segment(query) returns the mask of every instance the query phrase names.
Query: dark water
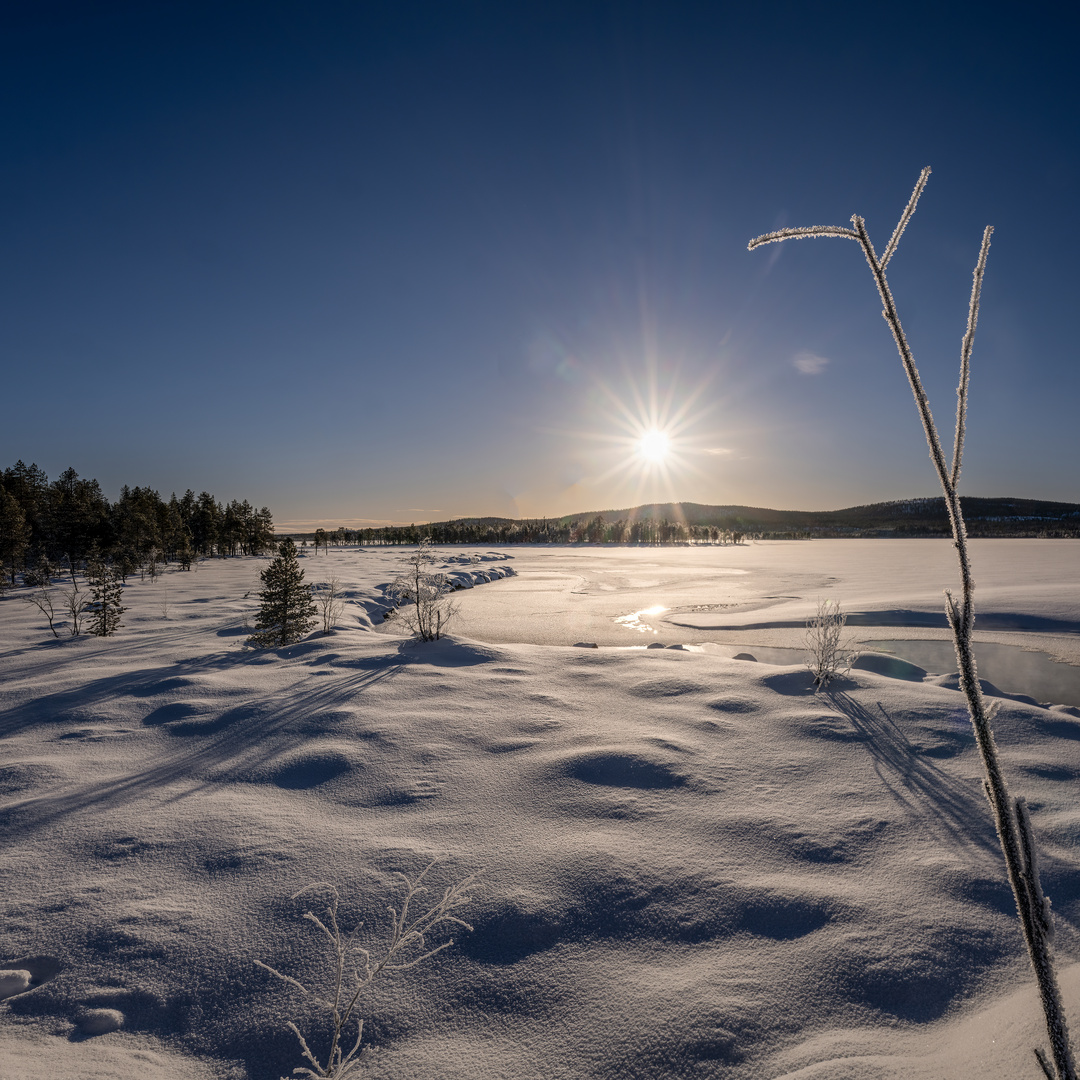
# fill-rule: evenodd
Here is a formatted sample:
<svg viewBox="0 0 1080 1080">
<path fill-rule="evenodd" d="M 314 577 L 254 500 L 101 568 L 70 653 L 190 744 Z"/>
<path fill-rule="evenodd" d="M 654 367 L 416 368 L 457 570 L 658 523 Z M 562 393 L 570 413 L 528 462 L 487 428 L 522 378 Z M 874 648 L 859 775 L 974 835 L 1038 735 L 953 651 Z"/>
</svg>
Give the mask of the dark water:
<svg viewBox="0 0 1080 1080">
<path fill-rule="evenodd" d="M 1025 694 L 1040 702 L 1080 706 L 1080 668 L 1051 660 L 1046 653 L 1027 651 L 1015 646 L 989 643 L 975 643 L 974 649 L 979 675 L 1007 693 Z M 894 654 L 935 673 L 942 674 L 957 671 L 954 647 L 950 641 L 923 641 L 883 640 L 864 643 L 865 648 Z"/>
<path fill-rule="evenodd" d="M 976 643 L 974 648 L 979 677 L 990 682 L 1006 693 L 1027 695 L 1039 702 L 1080 706 L 1080 667 L 1052 661 L 1046 653 L 1027 651 L 1015 646 L 987 643 Z M 925 669 L 930 674 L 948 674 L 958 670 L 952 641 L 930 640 L 890 640 L 864 641 L 860 647 L 863 651 L 889 654 Z M 805 649 L 751 647 L 747 650 L 761 662 L 780 664 L 801 663 L 805 655 Z M 890 674 L 883 667 L 875 666 L 881 673 Z M 898 671 L 899 677 L 906 677 Z"/>
</svg>

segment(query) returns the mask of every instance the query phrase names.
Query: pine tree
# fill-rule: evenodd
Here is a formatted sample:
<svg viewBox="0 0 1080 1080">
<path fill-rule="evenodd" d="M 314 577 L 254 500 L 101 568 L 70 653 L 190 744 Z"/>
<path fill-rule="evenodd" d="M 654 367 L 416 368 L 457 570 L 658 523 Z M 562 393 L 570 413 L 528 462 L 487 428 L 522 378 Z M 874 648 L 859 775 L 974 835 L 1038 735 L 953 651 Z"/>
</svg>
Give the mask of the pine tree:
<svg viewBox="0 0 1080 1080">
<path fill-rule="evenodd" d="M 52 549 L 66 558 L 69 570 L 73 573 L 78 562 L 87 557 L 95 544 L 100 542 L 104 547 L 107 528 L 108 505 L 97 481 L 79 477 L 74 468 L 68 468 L 49 488 L 47 523 Z"/>
<path fill-rule="evenodd" d="M 247 643 L 257 647 L 271 647 L 288 645 L 297 641 L 312 628 L 315 621 L 316 609 L 310 586 L 304 583 L 304 572 L 299 563 L 295 543 L 290 539 L 284 539 L 279 546 L 279 554 L 259 576 L 264 586 L 260 594 L 261 605 L 256 625 L 256 633 L 249 637 Z"/>
<path fill-rule="evenodd" d="M 31 528 L 21 507 L 15 496 L 7 492 L 4 486 L 0 484 L 0 564 L 3 568 L 0 575 L 6 572 L 10 577 L 10 584 L 15 585 L 17 567 L 23 557 L 31 536 Z"/>
<path fill-rule="evenodd" d="M 111 636 L 121 625 L 121 616 L 126 609 L 122 604 L 122 586 L 120 572 L 96 553 L 91 555 L 88 564 L 87 575 L 91 596 L 91 616 L 89 624 L 89 633 L 98 636 Z"/>
</svg>

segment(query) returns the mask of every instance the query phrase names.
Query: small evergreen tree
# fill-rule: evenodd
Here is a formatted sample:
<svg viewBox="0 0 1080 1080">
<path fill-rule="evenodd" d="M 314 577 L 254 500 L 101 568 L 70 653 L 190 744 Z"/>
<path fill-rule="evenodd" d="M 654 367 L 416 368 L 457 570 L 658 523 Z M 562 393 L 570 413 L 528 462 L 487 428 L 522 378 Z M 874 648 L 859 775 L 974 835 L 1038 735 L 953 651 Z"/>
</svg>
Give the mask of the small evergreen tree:
<svg viewBox="0 0 1080 1080">
<path fill-rule="evenodd" d="M 314 625 L 316 610 L 310 586 L 304 583 L 304 572 L 299 563 L 295 543 L 290 539 L 284 539 L 278 547 L 279 554 L 259 576 L 264 587 L 260 594 L 261 605 L 256 625 L 256 632 L 246 642 L 257 647 L 284 646 L 298 641 Z"/>
<path fill-rule="evenodd" d="M 91 597 L 89 632 L 97 636 L 111 636 L 121 625 L 121 616 L 126 609 L 122 604 L 122 584 L 120 574 L 116 568 L 107 562 L 99 555 L 93 554 L 89 560 L 87 574 Z"/>
<path fill-rule="evenodd" d="M 191 570 L 193 558 L 193 550 L 190 536 L 184 528 L 177 533 L 174 554 L 179 563 L 182 570 L 187 571 Z"/>
</svg>

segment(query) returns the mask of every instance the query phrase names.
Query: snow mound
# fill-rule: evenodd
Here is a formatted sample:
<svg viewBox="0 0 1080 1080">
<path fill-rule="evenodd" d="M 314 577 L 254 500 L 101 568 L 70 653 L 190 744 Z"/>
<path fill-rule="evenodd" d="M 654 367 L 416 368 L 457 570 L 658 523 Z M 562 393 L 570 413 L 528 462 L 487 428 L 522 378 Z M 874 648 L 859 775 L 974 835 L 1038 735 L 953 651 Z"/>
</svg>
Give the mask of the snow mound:
<svg viewBox="0 0 1080 1080">
<path fill-rule="evenodd" d="M 117 1009 L 91 1009 L 84 1012 L 79 1021 L 79 1028 L 82 1033 L 89 1036 L 101 1035 L 118 1030 L 124 1023 L 124 1014 Z"/>
<path fill-rule="evenodd" d="M 9 969 L 0 971 L 0 998 L 6 998 L 22 993 L 30 988 L 32 977 L 29 971 L 24 969 Z"/>
</svg>

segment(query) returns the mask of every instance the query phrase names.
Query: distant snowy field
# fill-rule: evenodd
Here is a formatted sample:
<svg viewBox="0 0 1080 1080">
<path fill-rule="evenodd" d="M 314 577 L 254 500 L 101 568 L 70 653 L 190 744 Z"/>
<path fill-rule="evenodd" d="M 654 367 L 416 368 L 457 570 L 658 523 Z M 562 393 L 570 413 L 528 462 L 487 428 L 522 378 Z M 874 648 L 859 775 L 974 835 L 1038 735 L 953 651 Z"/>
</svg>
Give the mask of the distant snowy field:
<svg viewBox="0 0 1080 1080">
<path fill-rule="evenodd" d="M 344 922 L 380 940 L 397 869 L 415 873 L 440 854 L 439 883 L 479 872 L 484 883 L 464 914 L 476 928 L 422 968 L 376 983 L 365 1001 L 365 1076 L 375 1080 L 710 1078 L 829 1080 L 1035 1077 L 1033 1046 L 1046 1044 L 962 699 L 945 671 L 913 683 L 861 669 L 815 696 L 806 669 L 730 659 L 734 652 L 797 644 L 818 596 L 840 599 L 858 637 L 940 637 L 941 590 L 956 580 L 948 542 L 818 541 L 684 549 L 515 548 L 441 551 L 464 588 L 453 638 L 425 645 L 408 642 L 380 619 L 398 551 L 335 550 L 301 560 L 312 584 L 336 574 L 349 599 L 337 631 L 282 650 L 244 650 L 264 559 L 217 560 L 126 587 L 124 627 L 115 638 L 51 638 L 40 613 L 8 593 L 0 603 L 1 956 L 0 1073 L 6 1080 L 275 1078 L 302 1063 L 286 1021 L 295 1018 L 318 1052 L 326 1046 L 323 1019 L 253 961 L 317 983 L 324 966 L 316 936 L 300 917 L 319 897 L 288 898 L 312 881 L 338 884 Z M 1080 1031 L 1080 709 L 1006 699 L 994 724 L 1011 785 L 1029 800 L 1057 922 L 1057 948 L 1073 1030 Z M 973 544 L 981 636 L 1080 660 L 1080 544 L 1048 541 L 986 541 Z"/>
</svg>

